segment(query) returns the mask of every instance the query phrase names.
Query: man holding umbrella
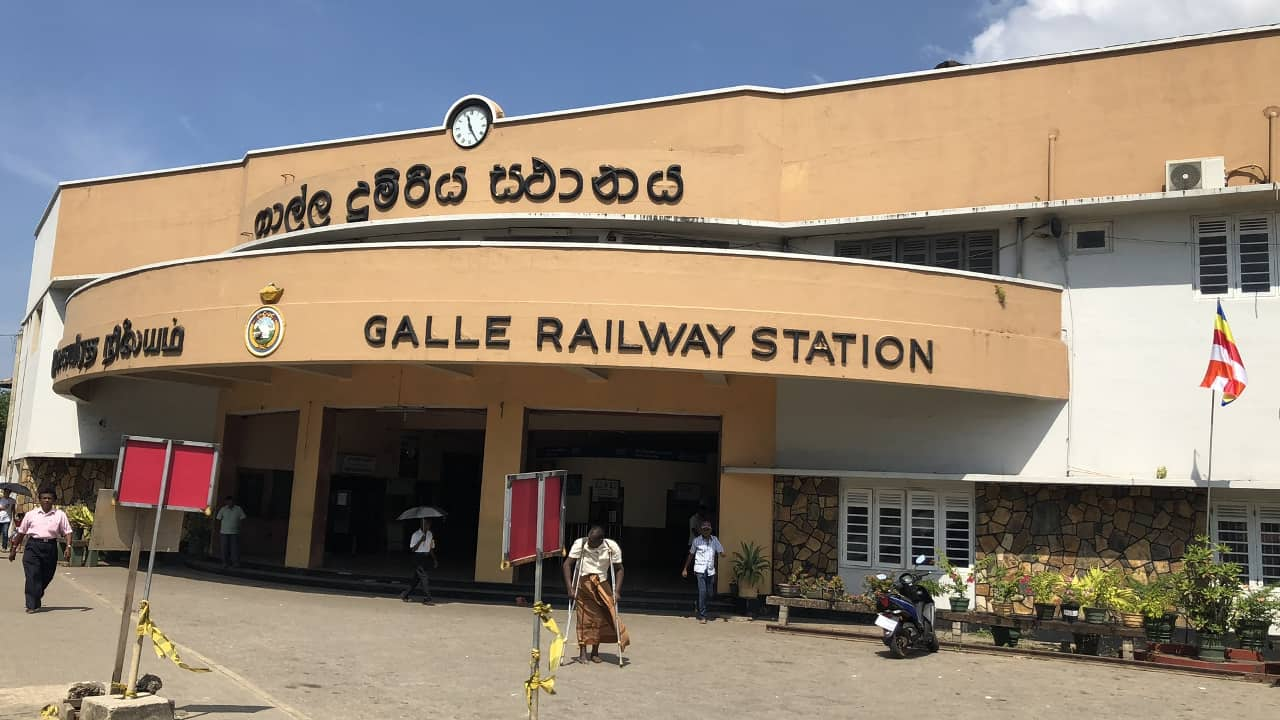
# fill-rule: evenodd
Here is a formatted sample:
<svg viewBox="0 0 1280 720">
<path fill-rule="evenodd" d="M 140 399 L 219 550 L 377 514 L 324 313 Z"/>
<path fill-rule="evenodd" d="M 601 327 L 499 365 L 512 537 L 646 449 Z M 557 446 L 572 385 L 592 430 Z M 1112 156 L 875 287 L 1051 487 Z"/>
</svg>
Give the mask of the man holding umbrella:
<svg viewBox="0 0 1280 720">
<path fill-rule="evenodd" d="M 409 548 L 415 559 L 414 573 L 409 580 L 409 586 L 401 595 L 402 601 L 409 602 L 411 596 L 420 586 L 423 594 L 423 604 L 428 604 L 432 601 L 429 589 L 429 576 L 427 566 L 427 557 L 430 557 L 432 569 L 438 568 L 438 559 L 435 552 L 435 541 L 430 517 L 443 517 L 444 513 L 430 506 L 419 506 L 406 511 L 400 515 L 399 519 L 421 519 L 421 528 L 414 532 L 409 542 Z"/>
</svg>

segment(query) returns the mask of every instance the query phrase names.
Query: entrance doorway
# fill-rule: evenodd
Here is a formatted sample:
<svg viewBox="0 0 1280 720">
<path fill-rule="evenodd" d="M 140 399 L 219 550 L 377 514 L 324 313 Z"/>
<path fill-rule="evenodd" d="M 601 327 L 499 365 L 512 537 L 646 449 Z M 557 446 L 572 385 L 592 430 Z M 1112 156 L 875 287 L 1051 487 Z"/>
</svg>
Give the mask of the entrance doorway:
<svg viewBox="0 0 1280 720">
<path fill-rule="evenodd" d="M 329 485 L 328 516 L 325 539 L 326 567 L 370 575 L 404 575 L 412 565 L 409 541 L 420 522 L 396 520 L 404 510 L 424 504 L 445 511 L 446 518 L 431 520 L 440 566 L 432 577 L 469 581 L 473 578 L 483 462 L 485 415 L 484 410 L 346 410 L 335 413 L 334 455 Z"/>
<path fill-rule="evenodd" d="M 526 468 L 533 470 L 564 470 L 568 472 L 566 496 L 566 545 L 585 534 L 591 525 L 601 524 L 607 535 L 621 543 L 630 588 L 654 591 L 684 588 L 679 573 L 691 539 L 690 518 L 704 505 L 714 524 L 718 500 L 720 422 L 718 418 L 665 415 L 530 411 L 527 421 Z"/>
</svg>

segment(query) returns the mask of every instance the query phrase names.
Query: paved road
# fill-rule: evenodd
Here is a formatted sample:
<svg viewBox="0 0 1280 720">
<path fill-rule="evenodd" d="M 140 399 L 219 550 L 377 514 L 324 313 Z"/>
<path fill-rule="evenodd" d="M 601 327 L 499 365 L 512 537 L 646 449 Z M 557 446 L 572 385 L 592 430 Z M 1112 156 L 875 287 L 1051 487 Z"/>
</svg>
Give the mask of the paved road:
<svg viewBox="0 0 1280 720">
<path fill-rule="evenodd" d="M 957 720 L 1048 717 L 1185 718 L 1224 717 L 1242 720 L 1277 718 L 1280 690 L 1250 683 L 1068 662 L 947 652 L 898 662 L 882 656 L 878 644 L 767 634 L 759 623 L 717 622 L 703 626 L 679 617 L 626 615 L 633 639 L 626 668 L 605 664 L 561 668 L 558 695 L 543 698 L 544 717 L 652 718 L 679 715 L 708 718 L 845 717 L 902 709 L 905 703 L 922 703 L 923 711 Z M 154 614 L 160 627 L 218 671 L 209 675 L 190 675 L 147 655 L 143 669 L 163 676 L 167 693 L 190 718 L 252 720 L 382 718 L 523 718 L 522 680 L 526 671 L 531 615 L 523 608 L 444 603 L 429 608 L 388 598 L 225 583 L 213 578 L 175 574 L 157 577 L 153 593 Z M 68 608 L 31 616 L 22 615 L 19 565 L 0 564 L 0 621 L 21 645 L 56 639 L 64 649 L 57 659 L 35 667 L 22 659 L 24 651 L 6 653 L 0 663 L 4 687 L 46 686 L 99 676 L 110 668 L 124 574 L 120 568 L 67 569 L 54 582 L 48 604 Z M 6 702 L 0 693 L 0 717 L 32 717 Z"/>
</svg>

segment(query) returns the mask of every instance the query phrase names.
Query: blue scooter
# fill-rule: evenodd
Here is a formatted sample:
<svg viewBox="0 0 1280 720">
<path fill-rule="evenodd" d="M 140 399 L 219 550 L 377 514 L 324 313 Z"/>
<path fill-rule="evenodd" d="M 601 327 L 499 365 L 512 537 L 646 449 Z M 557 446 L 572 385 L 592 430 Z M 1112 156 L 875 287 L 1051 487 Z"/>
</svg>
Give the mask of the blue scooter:
<svg viewBox="0 0 1280 720">
<path fill-rule="evenodd" d="M 905 658 L 912 649 L 924 649 L 931 653 L 939 650 L 940 644 L 934 630 L 935 604 L 931 594 L 919 584 L 928 574 L 907 571 L 901 574 L 890 591 L 878 593 L 876 602 L 879 612 L 874 623 L 884 630 L 883 642 L 896 658 Z M 915 559 L 915 565 L 924 565 L 927 559 L 924 555 Z M 875 576 L 880 580 L 888 580 L 888 576 L 882 573 Z"/>
</svg>

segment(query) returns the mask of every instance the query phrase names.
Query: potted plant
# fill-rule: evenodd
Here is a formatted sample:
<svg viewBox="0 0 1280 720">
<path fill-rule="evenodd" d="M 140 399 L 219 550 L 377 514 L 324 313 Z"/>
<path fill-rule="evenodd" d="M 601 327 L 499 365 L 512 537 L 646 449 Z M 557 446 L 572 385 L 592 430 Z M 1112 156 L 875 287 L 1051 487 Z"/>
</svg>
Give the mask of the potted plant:
<svg viewBox="0 0 1280 720">
<path fill-rule="evenodd" d="M 1060 600 L 1060 608 L 1063 620 L 1069 623 L 1074 623 L 1079 619 L 1081 606 L 1080 593 L 1073 579 L 1068 579 L 1064 577 L 1063 581 L 1059 587 L 1057 593 Z"/>
<path fill-rule="evenodd" d="M 1037 620 L 1053 620 L 1057 610 L 1058 590 L 1064 582 L 1064 578 L 1057 572 L 1047 570 L 1033 574 L 1028 584 L 1029 593 L 1035 600 L 1034 604 L 1035 616 Z"/>
<path fill-rule="evenodd" d="M 1280 586 L 1271 585 L 1243 593 L 1237 600 L 1233 609 L 1233 623 L 1236 635 L 1242 648 L 1257 651 L 1264 649 L 1267 641 L 1270 626 L 1280 620 Z"/>
<path fill-rule="evenodd" d="M 824 599 L 833 602 L 841 598 L 845 595 L 845 586 L 842 577 L 837 574 L 825 578 L 823 582 Z"/>
<path fill-rule="evenodd" d="M 766 575 L 770 570 L 770 564 L 768 558 L 764 556 L 762 548 L 754 542 L 743 542 L 739 551 L 735 551 L 733 558 L 733 577 L 737 580 L 739 597 L 750 599 L 757 599 L 759 594 L 758 590 Z"/>
<path fill-rule="evenodd" d="M 974 583 L 974 577 L 971 573 L 967 580 L 961 574 L 951 563 L 943 551 L 935 551 L 939 566 L 945 576 L 939 583 L 940 594 L 949 596 L 950 607 L 953 612 L 960 612 L 967 611 L 969 607 L 969 586 Z"/>
<path fill-rule="evenodd" d="M 185 553 L 193 559 L 202 559 L 207 555 L 212 533 L 210 526 L 204 516 L 192 513 L 185 516 L 183 520 L 183 530 L 181 545 Z"/>
<path fill-rule="evenodd" d="M 873 575 L 866 575 L 863 582 L 866 590 L 866 594 L 874 598 L 876 595 L 889 592 L 892 588 L 894 583 L 892 579 L 886 578 L 882 580 Z"/>
<path fill-rule="evenodd" d="M 1132 589 L 1125 586 L 1123 577 L 1119 569 L 1104 570 L 1099 567 L 1092 567 L 1083 575 L 1077 577 L 1073 582 L 1079 591 L 1086 623 L 1107 623 L 1110 618 L 1110 613 L 1123 603 L 1131 608 L 1137 599 Z"/>
<path fill-rule="evenodd" d="M 787 582 L 778 584 L 777 588 L 779 596 L 786 597 L 798 597 L 800 589 L 799 587 L 802 574 L 801 570 L 795 570 L 789 576 Z"/>
<path fill-rule="evenodd" d="M 1230 551 L 1225 545 L 1212 545 L 1207 536 L 1198 536 L 1194 542 L 1187 546 L 1183 561 L 1183 569 L 1173 576 L 1178 605 L 1182 614 L 1197 633 L 1197 655 L 1200 659 L 1220 662 L 1225 660 L 1225 636 L 1230 626 L 1233 607 L 1242 590 L 1239 579 L 1240 567 L 1234 563 L 1217 561 L 1216 556 Z"/>
<path fill-rule="evenodd" d="M 1169 575 L 1146 582 L 1134 582 L 1132 586 L 1138 600 L 1136 609 L 1143 617 L 1143 625 L 1148 640 L 1154 643 L 1166 643 L 1171 642 L 1177 614 L 1174 609 L 1175 596 Z"/>
</svg>

